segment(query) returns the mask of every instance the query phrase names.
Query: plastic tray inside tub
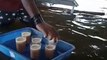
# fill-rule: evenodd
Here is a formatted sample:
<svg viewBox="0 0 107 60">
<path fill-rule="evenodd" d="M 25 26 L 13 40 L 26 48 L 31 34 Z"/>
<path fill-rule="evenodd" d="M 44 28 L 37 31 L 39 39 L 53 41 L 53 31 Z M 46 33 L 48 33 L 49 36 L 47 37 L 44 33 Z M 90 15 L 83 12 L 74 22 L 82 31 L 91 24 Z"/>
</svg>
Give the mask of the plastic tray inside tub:
<svg viewBox="0 0 107 60">
<path fill-rule="evenodd" d="M 26 48 L 24 52 L 20 54 L 21 53 L 18 53 L 16 49 L 16 45 L 15 38 L 21 36 L 21 33 L 27 31 L 29 31 L 33 34 L 31 35 L 36 35 L 42 37 L 41 45 L 42 43 L 40 54 L 39 60 L 48 60 L 45 55 L 44 51 L 46 43 L 47 43 L 47 39 L 42 36 L 44 35 L 40 32 L 32 28 L 28 27 L 26 28 L 24 28 L 13 31 L 0 35 L 0 52 L 1 52 L 10 57 L 16 60 L 31 60 L 30 57 L 29 46 L 27 47 Z M 66 60 L 66 59 L 70 54 L 71 56 L 71 52 L 75 49 L 74 45 L 73 45 L 61 40 L 59 40 L 56 46 L 56 48 L 54 56 L 51 60 Z"/>
</svg>

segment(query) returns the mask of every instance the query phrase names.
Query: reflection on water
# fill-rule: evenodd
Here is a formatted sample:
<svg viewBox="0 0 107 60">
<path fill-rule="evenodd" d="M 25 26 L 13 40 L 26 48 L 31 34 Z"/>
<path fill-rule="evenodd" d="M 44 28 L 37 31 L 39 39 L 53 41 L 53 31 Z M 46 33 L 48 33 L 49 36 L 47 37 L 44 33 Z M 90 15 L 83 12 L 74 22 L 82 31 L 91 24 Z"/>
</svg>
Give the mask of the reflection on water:
<svg viewBox="0 0 107 60">
<path fill-rule="evenodd" d="M 73 21 L 72 16 L 71 14 L 66 12 L 66 10 L 60 9 L 50 9 L 46 10 L 48 9 L 42 9 L 41 7 L 40 11 L 41 10 L 44 20 L 55 27 L 55 28 L 58 32 L 60 34 L 61 38 L 62 39 L 70 43 L 74 44 L 76 48 L 75 51 L 72 52 L 72 55 L 66 60 L 107 60 L 107 19 L 102 19 L 101 16 L 87 14 L 85 13 L 86 14 L 75 13 L 76 17 Z M 6 29 L 0 29 L 0 32 L 2 32 L 6 31 Z M 12 26 L 17 28 L 13 28 L 16 29 L 20 27 Z M 12 30 L 12 28 L 9 29 Z"/>
<path fill-rule="evenodd" d="M 72 17 L 69 13 L 68 15 L 66 14 L 62 14 L 66 12 L 64 12 L 59 10 L 49 10 L 51 9 L 47 10 L 44 12 L 43 13 L 45 20 L 51 24 L 56 28 L 59 33 L 61 37 L 61 39 L 62 39 L 71 43 L 75 45 L 76 46 L 76 50 L 71 53 L 74 55 L 70 55 L 72 56 L 67 59 L 70 60 L 107 60 L 107 36 L 106 38 L 107 34 L 107 20 L 100 17 L 101 16 L 95 15 L 91 15 L 83 14 L 75 13 L 76 17 L 73 21 L 72 18 Z M 49 17 L 49 16 L 53 16 L 54 17 Z"/>
</svg>

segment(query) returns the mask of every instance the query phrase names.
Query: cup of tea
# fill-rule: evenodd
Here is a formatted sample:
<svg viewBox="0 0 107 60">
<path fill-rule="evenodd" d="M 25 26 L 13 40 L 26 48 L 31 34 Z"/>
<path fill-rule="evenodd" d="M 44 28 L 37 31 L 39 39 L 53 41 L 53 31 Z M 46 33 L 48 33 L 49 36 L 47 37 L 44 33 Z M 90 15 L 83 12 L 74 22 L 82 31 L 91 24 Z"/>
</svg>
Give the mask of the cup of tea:
<svg viewBox="0 0 107 60">
<path fill-rule="evenodd" d="M 32 38 L 32 43 L 37 44 L 41 44 L 42 37 L 41 39 L 41 37 L 33 36 L 32 36 L 31 40 Z"/>
<path fill-rule="evenodd" d="M 24 37 L 26 37 L 26 42 L 29 43 L 30 43 L 31 32 L 30 32 L 26 31 L 28 32 L 23 32 L 20 34 Z"/>
<path fill-rule="evenodd" d="M 45 47 L 45 54 L 48 59 L 52 59 L 54 57 L 54 53 L 56 48 L 56 45 L 54 44 L 47 44 Z"/>
<path fill-rule="evenodd" d="M 15 41 L 16 41 L 16 47 L 17 51 L 21 53 L 24 52 L 26 45 L 26 38 L 24 37 L 17 37 Z"/>
<path fill-rule="evenodd" d="M 39 60 L 38 59 L 40 55 L 40 53 L 41 45 L 39 44 L 32 44 L 31 42 L 30 49 L 30 53 L 31 59 L 35 60 Z"/>
</svg>

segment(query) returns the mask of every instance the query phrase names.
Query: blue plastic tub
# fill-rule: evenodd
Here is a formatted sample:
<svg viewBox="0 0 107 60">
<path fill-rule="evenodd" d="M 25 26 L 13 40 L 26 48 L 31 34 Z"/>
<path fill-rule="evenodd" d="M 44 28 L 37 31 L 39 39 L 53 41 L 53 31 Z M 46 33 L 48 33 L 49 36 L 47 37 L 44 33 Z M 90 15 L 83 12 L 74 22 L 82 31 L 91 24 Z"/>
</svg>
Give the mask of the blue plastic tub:
<svg viewBox="0 0 107 60">
<path fill-rule="evenodd" d="M 24 28 L 17 30 L 7 33 L 0 35 L 0 52 L 1 52 L 10 57 L 14 60 L 14 59 L 17 60 L 30 60 L 30 55 L 29 57 L 30 54 L 29 49 L 29 45 L 27 46 L 25 51 L 23 51 L 25 52 L 21 54 L 17 52 L 16 48 L 15 39 L 16 37 L 21 36 L 21 32 L 28 31 L 29 31 L 33 34 L 31 35 L 36 35 L 42 37 L 42 43 L 41 41 L 42 45 L 40 55 L 39 60 L 48 60 L 45 56 L 44 49 L 47 42 L 47 39 L 42 36 L 44 35 L 40 32 L 32 28 L 26 27 L 28 28 Z M 68 43 L 61 40 L 59 40 L 57 44 L 56 49 L 54 56 L 52 60 L 66 60 L 67 57 L 71 55 L 71 52 L 75 49 L 74 45 Z"/>
</svg>

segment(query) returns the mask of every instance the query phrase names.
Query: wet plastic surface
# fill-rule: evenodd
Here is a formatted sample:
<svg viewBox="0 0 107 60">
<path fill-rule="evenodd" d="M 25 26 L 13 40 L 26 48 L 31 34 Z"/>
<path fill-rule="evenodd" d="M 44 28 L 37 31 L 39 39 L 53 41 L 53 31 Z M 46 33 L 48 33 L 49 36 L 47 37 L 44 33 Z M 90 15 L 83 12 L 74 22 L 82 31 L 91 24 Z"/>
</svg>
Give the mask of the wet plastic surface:
<svg viewBox="0 0 107 60">
<path fill-rule="evenodd" d="M 42 41 L 41 44 L 42 44 L 40 52 L 39 60 L 48 60 L 45 55 L 44 50 L 45 52 L 44 48 L 45 50 L 45 46 L 47 43 L 47 39 L 42 36 L 44 35 L 40 32 L 32 28 L 26 27 L 28 28 L 24 28 L 17 30 L 7 33 L 0 35 L 0 51 L 7 55 L 8 56 L 9 56 L 16 60 L 24 60 L 22 59 L 29 60 L 30 58 L 29 44 L 27 44 L 24 52 L 20 54 L 20 53 L 17 52 L 16 47 L 15 38 L 22 35 L 21 34 L 21 33 L 27 31 L 31 32 L 33 34 L 31 35 L 36 35 L 42 37 Z M 65 60 L 70 54 L 71 56 L 71 52 L 75 49 L 74 45 L 68 43 L 61 40 L 59 40 L 57 44 L 56 49 L 54 54 L 54 58 L 53 56 L 52 60 Z"/>
</svg>

